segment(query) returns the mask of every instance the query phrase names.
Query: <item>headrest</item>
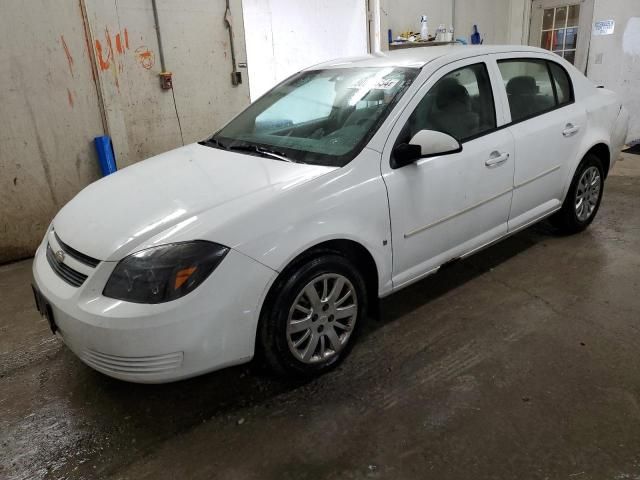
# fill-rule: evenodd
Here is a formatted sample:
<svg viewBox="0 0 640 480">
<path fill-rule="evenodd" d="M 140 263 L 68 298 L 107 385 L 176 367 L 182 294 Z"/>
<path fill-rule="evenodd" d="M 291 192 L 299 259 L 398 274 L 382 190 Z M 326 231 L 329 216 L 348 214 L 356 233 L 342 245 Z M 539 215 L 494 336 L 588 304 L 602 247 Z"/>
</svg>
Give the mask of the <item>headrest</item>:
<svg viewBox="0 0 640 480">
<path fill-rule="evenodd" d="M 469 97 L 467 89 L 459 83 L 457 79 L 450 77 L 442 79 L 438 87 L 436 99 L 436 105 L 441 109 L 445 108 L 454 103 L 465 105 L 468 103 Z"/>
<path fill-rule="evenodd" d="M 507 93 L 510 95 L 535 95 L 538 93 L 538 89 L 536 81 L 534 77 L 528 76 L 518 76 L 509 80 L 506 87 Z"/>
</svg>

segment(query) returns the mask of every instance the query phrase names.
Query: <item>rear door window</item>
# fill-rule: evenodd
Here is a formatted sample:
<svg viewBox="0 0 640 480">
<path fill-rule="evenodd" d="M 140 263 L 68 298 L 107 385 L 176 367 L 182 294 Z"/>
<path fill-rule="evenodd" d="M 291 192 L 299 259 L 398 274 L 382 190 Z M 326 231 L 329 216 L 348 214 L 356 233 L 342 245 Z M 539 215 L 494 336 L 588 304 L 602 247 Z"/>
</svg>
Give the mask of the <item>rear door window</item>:
<svg viewBox="0 0 640 480">
<path fill-rule="evenodd" d="M 512 118 L 512 122 L 518 122 L 547 112 L 556 108 L 573 102 L 573 91 L 570 77 L 564 68 L 555 62 L 539 59 L 510 59 L 497 61 L 503 79 L 508 98 Z"/>
<path fill-rule="evenodd" d="M 512 118 L 512 122 L 520 121 L 540 114 L 555 108 L 556 104 L 552 81 L 546 61 L 535 59 L 515 59 L 513 60 L 499 60 L 498 64 L 507 93 Z"/>
</svg>

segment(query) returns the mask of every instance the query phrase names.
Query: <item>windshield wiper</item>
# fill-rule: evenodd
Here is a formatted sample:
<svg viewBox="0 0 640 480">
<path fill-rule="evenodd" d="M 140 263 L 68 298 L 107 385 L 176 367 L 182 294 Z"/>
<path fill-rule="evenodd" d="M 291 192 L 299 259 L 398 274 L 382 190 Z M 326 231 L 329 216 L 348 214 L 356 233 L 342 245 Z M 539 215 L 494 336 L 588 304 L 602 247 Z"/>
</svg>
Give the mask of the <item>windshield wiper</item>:
<svg viewBox="0 0 640 480">
<path fill-rule="evenodd" d="M 234 145 L 227 146 L 215 138 L 211 137 L 198 143 L 201 145 L 229 150 L 252 152 L 259 154 L 260 156 L 277 159 L 282 161 L 295 163 L 294 161 L 286 157 L 284 153 L 266 148 L 261 146 L 248 144 Z"/>
<path fill-rule="evenodd" d="M 295 163 L 294 161 L 286 157 L 284 153 L 276 151 L 260 146 L 246 144 L 248 145 L 232 145 L 227 148 L 229 150 L 241 151 L 250 152 L 254 152 L 264 157 L 272 158 L 277 159 L 282 161 Z"/>
</svg>

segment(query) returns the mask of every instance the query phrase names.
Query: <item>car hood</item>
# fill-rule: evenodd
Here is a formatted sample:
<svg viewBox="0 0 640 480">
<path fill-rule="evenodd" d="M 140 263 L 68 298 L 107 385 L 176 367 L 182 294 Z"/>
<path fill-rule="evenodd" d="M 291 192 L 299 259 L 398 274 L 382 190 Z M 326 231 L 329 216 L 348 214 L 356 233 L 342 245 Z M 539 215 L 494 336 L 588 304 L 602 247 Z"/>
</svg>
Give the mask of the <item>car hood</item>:
<svg viewBox="0 0 640 480">
<path fill-rule="evenodd" d="M 271 197 L 335 169 L 331 167 L 298 164 L 221 150 L 196 144 L 192 144 L 151 158 L 121 170 L 86 187 L 61 210 L 53 221 L 54 230 L 66 244 L 83 253 L 100 260 L 118 260 L 152 237 L 208 210 L 227 204 L 232 211 L 257 208 Z"/>
</svg>

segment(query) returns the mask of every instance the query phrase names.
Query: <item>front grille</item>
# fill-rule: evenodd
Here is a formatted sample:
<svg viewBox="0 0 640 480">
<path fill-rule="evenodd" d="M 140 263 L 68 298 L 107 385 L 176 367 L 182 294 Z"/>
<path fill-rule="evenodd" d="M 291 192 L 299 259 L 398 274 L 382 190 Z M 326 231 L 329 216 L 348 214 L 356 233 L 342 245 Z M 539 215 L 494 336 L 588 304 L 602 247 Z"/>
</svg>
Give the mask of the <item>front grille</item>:
<svg viewBox="0 0 640 480">
<path fill-rule="evenodd" d="M 46 257 L 50 266 L 57 275 L 61 277 L 64 281 L 75 287 L 81 286 L 87 278 L 87 275 L 81 273 L 71 268 L 67 265 L 60 261 L 58 259 L 51 248 L 52 247 L 47 243 Z"/>
<path fill-rule="evenodd" d="M 61 250 L 66 254 L 80 262 L 93 268 L 94 268 L 101 262 L 98 260 L 82 253 L 74 249 L 62 241 L 54 231 L 55 238 L 59 245 Z"/>
<path fill-rule="evenodd" d="M 137 357 L 126 357 L 107 354 L 90 349 L 87 349 L 82 352 L 81 357 L 86 363 L 95 369 L 114 374 L 125 374 L 148 375 L 163 373 L 181 367 L 183 360 L 183 352 L 178 352 L 161 355 Z"/>
</svg>

